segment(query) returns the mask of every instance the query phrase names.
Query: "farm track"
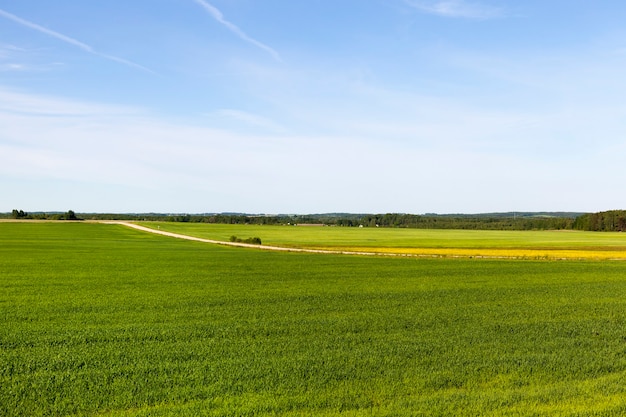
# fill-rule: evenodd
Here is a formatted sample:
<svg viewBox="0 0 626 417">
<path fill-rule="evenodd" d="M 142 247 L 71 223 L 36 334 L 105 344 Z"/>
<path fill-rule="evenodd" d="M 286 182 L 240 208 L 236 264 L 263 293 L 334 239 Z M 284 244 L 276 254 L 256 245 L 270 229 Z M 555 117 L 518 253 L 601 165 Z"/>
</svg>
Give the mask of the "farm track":
<svg viewBox="0 0 626 417">
<path fill-rule="evenodd" d="M 358 255 L 367 255 L 372 256 L 376 255 L 387 256 L 415 256 L 417 255 L 393 253 L 373 252 L 347 251 L 298 248 L 293 248 L 273 246 L 252 244 L 237 242 L 231 242 L 200 238 L 188 235 L 181 234 L 150 228 L 133 223 L 121 221 L 105 221 L 106 224 L 115 224 L 122 225 L 142 231 L 170 237 L 219 245 L 241 247 L 275 251 L 308 253 L 329 254 Z"/>
<path fill-rule="evenodd" d="M 365 251 L 336 250 L 330 249 L 297 248 L 252 244 L 237 242 L 232 242 L 208 239 L 151 228 L 125 221 L 105 221 L 100 223 L 121 225 L 145 232 L 181 239 L 225 246 L 250 248 L 273 251 L 306 253 L 350 255 L 375 256 L 398 257 L 432 258 L 499 259 L 528 259 L 551 260 L 587 260 L 591 259 L 600 260 L 626 261 L 626 254 L 619 256 L 602 257 L 579 253 L 563 255 L 563 252 L 555 251 L 554 255 L 546 255 L 546 251 L 528 252 L 518 254 L 494 254 L 493 250 L 481 253 L 465 253 L 462 249 L 455 253 L 454 248 L 444 252 L 434 253 L 424 248 L 422 252 Z"/>
</svg>

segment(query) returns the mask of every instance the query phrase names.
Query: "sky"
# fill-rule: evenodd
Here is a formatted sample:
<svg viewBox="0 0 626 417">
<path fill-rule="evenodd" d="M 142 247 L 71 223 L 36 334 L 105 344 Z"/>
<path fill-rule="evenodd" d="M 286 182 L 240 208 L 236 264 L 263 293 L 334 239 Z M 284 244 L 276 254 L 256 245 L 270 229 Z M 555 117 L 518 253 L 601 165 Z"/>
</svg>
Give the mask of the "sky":
<svg viewBox="0 0 626 417">
<path fill-rule="evenodd" d="M 520 211 L 567 211 L 590 212 L 626 208 L 623 189 L 626 177 L 626 2 L 609 0 L 327 0 L 305 1 L 263 0 L 134 0 L 130 1 L 0 0 L 0 212 L 33 211 L 204 213 L 223 212 L 310 214 L 336 212 L 367 213 L 474 213 Z"/>
</svg>

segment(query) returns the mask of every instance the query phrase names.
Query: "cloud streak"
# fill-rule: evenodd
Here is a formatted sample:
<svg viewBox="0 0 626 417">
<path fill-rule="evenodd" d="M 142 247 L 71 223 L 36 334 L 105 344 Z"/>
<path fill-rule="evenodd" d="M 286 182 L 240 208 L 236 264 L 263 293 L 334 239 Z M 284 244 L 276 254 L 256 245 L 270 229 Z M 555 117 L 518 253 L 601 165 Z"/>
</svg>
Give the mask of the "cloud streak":
<svg viewBox="0 0 626 417">
<path fill-rule="evenodd" d="M 203 0 L 193 0 L 203 8 L 216 20 L 240 38 L 245 41 L 267 52 L 278 62 L 283 62 L 278 52 L 269 46 L 249 36 L 242 30 L 239 27 L 225 19 L 220 10 Z"/>
<path fill-rule="evenodd" d="M 254 128 L 258 128 L 275 132 L 279 132 L 283 133 L 287 131 L 284 127 L 270 119 L 259 115 L 239 110 L 231 109 L 222 109 L 214 113 L 216 116 L 230 120 L 238 123 L 242 123 Z"/>
<path fill-rule="evenodd" d="M 412 0 L 405 0 L 406 3 L 414 8 L 427 13 L 444 17 L 455 18 L 480 19 L 490 19 L 502 17 L 503 13 L 501 9 L 484 5 L 479 3 L 471 3 L 464 0 L 440 0 L 436 1 Z"/>
<path fill-rule="evenodd" d="M 130 67 L 154 74 L 155 72 L 143 66 L 128 60 L 115 56 L 96 51 L 93 47 L 71 37 L 44 27 L 24 19 L 0 9 L 0 16 L 26 27 L 37 31 L 46 35 L 57 39 L 74 46 L 86 52 L 103 58 L 112 61 L 123 64 Z"/>
<path fill-rule="evenodd" d="M 531 110 L 524 114 L 503 110 L 491 110 L 453 100 L 431 99 L 401 91 L 369 88 L 356 96 L 369 112 L 363 113 L 344 102 L 332 108 L 308 99 L 288 105 L 300 114 L 306 113 L 312 124 L 327 124 L 334 117 L 340 120 L 325 133 L 304 135 L 297 127 L 280 134 L 232 125 L 219 128 L 212 123 L 172 120 L 144 109 L 26 93 L 0 87 L 0 195 L 11 195 L 13 203 L 30 210 L 71 207 L 77 211 L 182 212 L 228 211 L 265 212 L 397 212 L 471 212 L 521 210 L 563 210 L 563 203 L 577 211 L 599 211 L 604 207 L 619 207 L 619 192 L 623 175 L 623 111 L 611 107 L 596 109 L 577 99 L 577 106 L 561 114 L 561 109 Z M 274 127 L 269 117 L 232 109 L 223 109 L 210 114 L 254 126 Z M 356 178 L 348 188 L 336 178 Z M 566 141 L 545 140 L 562 136 Z M 404 192 L 419 187 L 420 193 Z M 581 186 L 590 193 L 580 193 Z"/>
</svg>

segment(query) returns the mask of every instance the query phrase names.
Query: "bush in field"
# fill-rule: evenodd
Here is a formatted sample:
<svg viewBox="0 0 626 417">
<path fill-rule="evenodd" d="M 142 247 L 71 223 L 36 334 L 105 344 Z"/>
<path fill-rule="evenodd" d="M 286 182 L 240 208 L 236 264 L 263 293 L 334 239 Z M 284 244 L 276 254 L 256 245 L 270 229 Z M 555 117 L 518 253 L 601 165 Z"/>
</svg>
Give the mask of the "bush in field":
<svg viewBox="0 0 626 417">
<path fill-rule="evenodd" d="M 262 243 L 261 239 L 258 237 L 250 237 L 246 239 L 242 239 L 238 237 L 234 235 L 230 237 L 230 242 L 243 243 L 261 245 Z"/>
</svg>

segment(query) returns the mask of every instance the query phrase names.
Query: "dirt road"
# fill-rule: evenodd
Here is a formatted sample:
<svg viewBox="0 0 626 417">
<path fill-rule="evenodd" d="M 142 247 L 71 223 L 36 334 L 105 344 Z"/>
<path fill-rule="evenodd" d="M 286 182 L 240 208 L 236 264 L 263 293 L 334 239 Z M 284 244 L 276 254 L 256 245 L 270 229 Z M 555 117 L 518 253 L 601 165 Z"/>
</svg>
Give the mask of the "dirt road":
<svg viewBox="0 0 626 417">
<path fill-rule="evenodd" d="M 404 256 L 400 254 L 368 252 L 321 250 L 314 249 L 292 248 L 251 244 L 236 242 L 231 242 L 207 239 L 150 228 L 133 223 L 124 221 L 105 221 L 106 224 L 115 224 L 122 225 L 142 231 L 161 235 L 176 238 L 200 242 L 229 246 L 252 248 L 264 250 L 268 250 L 288 252 L 314 253 L 323 254 L 363 255 Z"/>
</svg>

